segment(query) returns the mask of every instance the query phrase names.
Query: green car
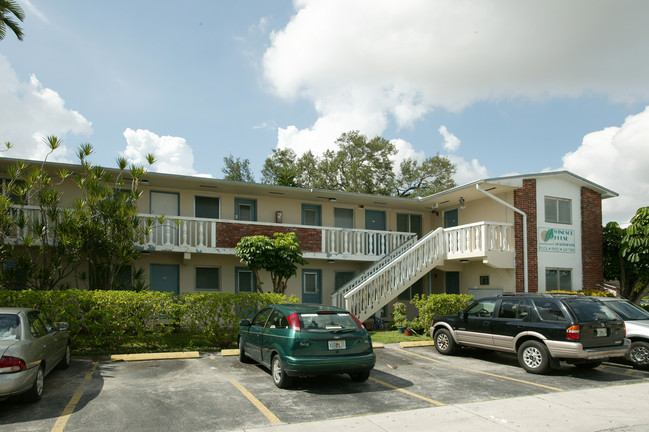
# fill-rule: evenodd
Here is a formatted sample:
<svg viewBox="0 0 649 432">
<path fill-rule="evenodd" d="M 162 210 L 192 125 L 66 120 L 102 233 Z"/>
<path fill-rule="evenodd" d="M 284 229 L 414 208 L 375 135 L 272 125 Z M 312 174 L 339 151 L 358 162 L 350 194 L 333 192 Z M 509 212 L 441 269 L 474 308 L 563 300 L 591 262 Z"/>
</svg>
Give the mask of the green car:
<svg viewBox="0 0 649 432">
<path fill-rule="evenodd" d="M 370 337 L 360 321 L 352 314 L 342 309 L 330 306 L 310 304 L 278 304 L 264 307 L 256 313 L 252 319 L 241 321 L 239 336 L 240 361 L 246 363 L 255 361 L 270 369 L 274 384 L 280 388 L 290 387 L 294 377 L 325 374 L 348 373 L 353 381 L 362 382 L 367 380 L 376 361 Z"/>
</svg>

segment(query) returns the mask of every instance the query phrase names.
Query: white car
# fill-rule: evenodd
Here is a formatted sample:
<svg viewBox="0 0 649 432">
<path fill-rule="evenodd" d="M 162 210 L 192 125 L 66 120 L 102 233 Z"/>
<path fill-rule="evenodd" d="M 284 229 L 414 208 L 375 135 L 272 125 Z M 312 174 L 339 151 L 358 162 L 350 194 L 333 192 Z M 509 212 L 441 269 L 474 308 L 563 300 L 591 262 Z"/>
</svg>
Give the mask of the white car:
<svg viewBox="0 0 649 432">
<path fill-rule="evenodd" d="M 607 306 L 614 311 L 625 321 L 626 329 L 626 337 L 632 341 L 631 347 L 625 358 L 635 367 L 645 369 L 649 368 L 649 312 L 628 300 L 620 298 L 606 297 L 599 298 Z"/>
</svg>

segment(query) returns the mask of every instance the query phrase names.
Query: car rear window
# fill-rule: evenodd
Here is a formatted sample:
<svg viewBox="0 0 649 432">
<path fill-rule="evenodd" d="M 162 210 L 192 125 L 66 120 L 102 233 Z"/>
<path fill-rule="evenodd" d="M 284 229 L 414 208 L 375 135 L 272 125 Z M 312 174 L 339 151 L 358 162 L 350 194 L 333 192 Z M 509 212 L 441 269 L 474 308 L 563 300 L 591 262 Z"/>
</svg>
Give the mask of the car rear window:
<svg viewBox="0 0 649 432">
<path fill-rule="evenodd" d="M 649 320 L 649 312 L 643 309 L 639 306 L 629 302 L 622 300 L 617 301 L 606 301 L 602 303 L 606 306 L 613 310 L 625 320 Z"/>
<path fill-rule="evenodd" d="M 13 340 L 18 339 L 20 322 L 17 315 L 9 314 L 0 314 L 0 340 Z"/>
<path fill-rule="evenodd" d="M 353 331 L 359 330 L 360 326 L 352 316 L 348 313 L 334 313 L 304 313 L 300 314 L 300 325 L 303 330 L 311 332 L 320 332 Z"/>
<path fill-rule="evenodd" d="M 566 301 L 566 305 L 572 310 L 580 321 L 616 320 L 620 317 L 614 312 L 599 302 L 591 299 L 570 299 Z"/>
</svg>

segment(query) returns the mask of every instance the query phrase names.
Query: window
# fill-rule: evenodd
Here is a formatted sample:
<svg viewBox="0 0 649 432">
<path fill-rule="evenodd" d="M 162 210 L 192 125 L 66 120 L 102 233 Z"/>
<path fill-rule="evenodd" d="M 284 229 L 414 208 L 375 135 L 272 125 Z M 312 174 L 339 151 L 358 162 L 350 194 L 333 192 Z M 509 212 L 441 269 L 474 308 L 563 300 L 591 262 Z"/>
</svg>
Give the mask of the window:
<svg viewBox="0 0 649 432">
<path fill-rule="evenodd" d="M 220 268 L 216 267 L 196 267 L 195 272 L 196 277 L 195 280 L 195 290 L 205 290 L 220 291 Z"/>
<path fill-rule="evenodd" d="M 555 321 L 566 321 L 566 318 L 559 306 L 554 300 L 548 299 L 532 299 L 533 302 L 542 320 Z"/>
<path fill-rule="evenodd" d="M 48 332 L 45 326 L 40 319 L 37 312 L 30 312 L 28 315 L 28 319 L 32 336 L 36 338 L 39 338 L 46 335 Z"/>
<path fill-rule="evenodd" d="M 273 329 L 288 329 L 289 325 L 287 318 L 285 317 L 283 313 L 276 309 L 272 313 L 266 324 L 266 328 Z"/>
<path fill-rule="evenodd" d="M 571 200 L 567 199 L 554 198 L 550 197 L 545 197 L 545 221 L 552 223 L 571 224 Z"/>
<path fill-rule="evenodd" d="M 480 285 L 484 286 L 488 286 L 490 283 L 490 276 L 486 275 L 488 276 L 479 276 L 479 281 Z"/>
<path fill-rule="evenodd" d="M 257 314 L 254 318 L 252 322 L 253 327 L 254 326 L 259 326 L 264 327 L 269 316 L 273 309 L 271 308 L 267 308 L 269 309 L 264 309 Z"/>
<path fill-rule="evenodd" d="M 246 221 L 257 221 L 257 215 L 256 200 L 250 199 L 235 198 L 235 220 Z"/>
<path fill-rule="evenodd" d="M 481 300 L 474 304 L 467 312 L 467 316 L 478 317 L 484 317 L 489 318 L 493 317 L 495 308 L 496 300 L 491 299 L 489 300 Z"/>
<path fill-rule="evenodd" d="M 353 279 L 355 275 L 354 272 L 349 272 L 343 271 L 345 272 L 335 272 L 334 290 L 338 290 L 343 286 L 348 282 Z"/>
<path fill-rule="evenodd" d="M 133 269 L 131 265 L 123 265 L 118 271 L 116 275 L 115 282 L 117 289 L 126 290 L 130 290 L 133 286 Z"/>
<path fill-rule="evenodd" d="M 303 287 L 304 293 L 310 294 L 314 294 L 318 292 L 318 273 L 314 271 L 304 271 L 303 276 Z"/>
<path fill-rule="evenodd" d="M 318 226 L 322 225 L 321 224 L 321 206 L 317 205 L 313 205 L 303 204 L 302 207 L 302 225 Z"/>
<path fill-rule="evenodd" d="M 416 233 L 420 239 L 422 235 L 422 216 L 413 214 L 397 214 L 397 231 L 402 232 Z"/>
<path fill-rule="evenodd" d="M 209 218 L 218 219 L 219 217 L 220 202 L 219 198 L 209 197 L 195 196 L 195 217 L 200 218 Z"/>
<path fill-rule="evenodd" d="M 341 208 L 334 208 L 334 219 L 335 227 L 340 228 L 354 228 L 354 214 L 353 209 Z"/>
<path fill-rule="evenodd" d="M 567 291 L 572 291 L 572 284 L 571 269 L 558 269 L 546 268 L 546 291 L 560 290 Z"/>
<path fill-rule="evenodd" d="M 237 293 L 254 293 L 256 290 L 256 278 L 254 272 L 246 267 L 235 267 L 235 289 Z"/>
<path fill-rule="evenodd" d="M 502 299 L 498 314 L 498 318 L 515 319 L 524 319 L 527 315 L 527 308 L 525 304 L 522 300 L 518 299 Z"/>
</svg>

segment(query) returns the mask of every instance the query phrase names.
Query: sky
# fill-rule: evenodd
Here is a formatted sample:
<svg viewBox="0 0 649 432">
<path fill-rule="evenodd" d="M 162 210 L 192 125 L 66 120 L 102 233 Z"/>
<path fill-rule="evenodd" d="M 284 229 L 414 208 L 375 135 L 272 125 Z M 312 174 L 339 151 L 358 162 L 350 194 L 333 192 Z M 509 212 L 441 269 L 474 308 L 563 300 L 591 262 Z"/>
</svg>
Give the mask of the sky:
<svg viewBox="0 0 649 432">
<path fill-rule="evenodd" d="M 625 226 L 640 207 L 649 206 L 649 2 L 642 0 L 400 0 L 268 0 L 218 1 L 118 0 L 110 2 L 18 0 L 25 12 L 24 41 L 18 41 L 10 31 L 0 43 L 0 144 L 10 141 L 14 147 L 0 154 L 5 157 L 77 163 L 75 152 L 80 144 L 89 143 L 94 147 L 93 163 L 115 168 L 118 156 L 143 165 L 146 152 L 156 154 L 155 172 L 223 178 L 224 156 L 248 159 L 257 182 L 265 160 L 275 148 L 292 148 L 299 154 L 311 149 L 316 155 L 335 147 L 335 140 L 344 132 L 356 130 L 369 137 L 380 136 L 393 142 L 398 150 L 395 161 L 408 157 L 420 160 L 440 153 L 457 165 L 456 181 L 459 185 L 490 177 L 567 170 L 620 194 L 603 202 L 603 224 L 613 220 Z M 41 139 L 52 134 L 62 138 L 64 145 L 49 156 Z"/>
</svg>

